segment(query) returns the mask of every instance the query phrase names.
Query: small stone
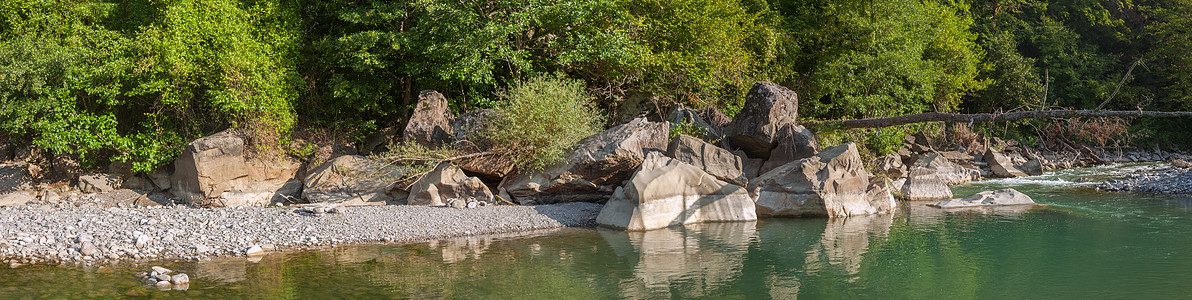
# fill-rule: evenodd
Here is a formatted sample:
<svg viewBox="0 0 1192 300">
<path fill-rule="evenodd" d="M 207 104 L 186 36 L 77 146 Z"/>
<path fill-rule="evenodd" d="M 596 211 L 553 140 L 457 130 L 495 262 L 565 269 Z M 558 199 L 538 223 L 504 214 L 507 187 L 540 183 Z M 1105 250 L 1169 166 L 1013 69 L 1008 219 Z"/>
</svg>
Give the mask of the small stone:
<svg viewBox="0 0 1192 300">
<path fill-rule="evenodd" d="M 154 277 L 149 277 L 144 279 L 144 283 L 147 285 L 154 285 L 156 284 L 158 280 Z"/>
<path fill-rule="evenodd" d="M 143 248 L 147 245 L 149 238 L 149 237 L 145 235 L 141 235 L 136 238 L 136 239 L 135 243 L 137 248 Z"/>
<path fill-rule="evenodd" d="M 137 277 L 143 279 L 148 278 L 149 276 L 149 274 L 145 272 L 140 272 L 142 273 L 138 273 Z"/>
<path fill-rule="evenodd" d="M 167 275 L 173 272 L 172 270 L 168 269 L 158 266 L 153 266 L 151 269 L 159 275 Z"/>
<path fill-rule="evenodd" d="M 245 250 L 245 254 L 250 257 L 255 256 L 260 256 L 265 255 L 266 252 L 259 246 L 255 245 Z"/>
<path fill-rule="evenodd" d="M 169 283 L 171 279 L 171 276 L 163 274 L 160 274 L 155 277 L 158 282 L 164 282 L 162 281 Z"/>
<path fill-rule="evenodd" d="M 167 290 L 171 287 L 171 283 L 168 281 L 157 281 L 154 286 L 161 290 Z"/>
<path fill-rule="evenodd" d="M 94 256 L 100 253 L 98 249 L 95 245 L 88 241 L 89 242 L 84 242 L 81 248 L 80 249 L 80 253 L 81 253 L 86 256 Z"/>
<path fill-rule="evenodd" d="M 479 206 L 480 205 L 476 202 L 470 202 L 466 204 L 467 209 L 468 208 L 475 208 Z"/>
<path fill-rule="evenodd" d="M 171 278 L 170 282 L 173 284 L 177 285 L 186 284 L 190 282 L 189 276 L 187 274 L 183 273 L 181 274 L 173 275 Z"/>
</svg>

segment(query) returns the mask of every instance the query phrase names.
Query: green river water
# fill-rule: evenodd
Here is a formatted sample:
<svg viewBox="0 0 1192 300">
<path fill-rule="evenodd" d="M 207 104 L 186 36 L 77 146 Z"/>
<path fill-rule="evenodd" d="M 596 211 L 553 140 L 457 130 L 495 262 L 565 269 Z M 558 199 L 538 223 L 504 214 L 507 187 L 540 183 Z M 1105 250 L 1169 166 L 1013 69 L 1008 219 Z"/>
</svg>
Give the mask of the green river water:
<svg viewBox="0 0 1192 300">
<path fill-rule="evenodd" d="M 239 257 L 199 263 L 154 263 L 192 275 L 189 291 L 161 291 L 141 285 L 134 274 L 152 264 L 79 269 L 32 265 L 16 269 L 0 268 L 0 299 L 115 298 L 190 298 L 373 299 L 377 298 L 552 299 L 672 298 L 759 299 L 769 298 L 976 299 L 1155 299 L 1192 298 L 1192 198 L 1105 193 L 1094 191 L 1092 182 L 1130 167 L 1068 170 L 1024 179 L 983 181 L 953 188 L 958 197 L 995 188 L 1014 187 L 1048 208 L 945 212 L 910 203 L 899 214 L 841 219 L 767 219 L 755 222 L 707 224 L 633 233 L 599 229 L 571 229 L 506 236 L 479 237 L 405 245 L 370 245 L 268 255 L 256 263 Z"/>
</svg>

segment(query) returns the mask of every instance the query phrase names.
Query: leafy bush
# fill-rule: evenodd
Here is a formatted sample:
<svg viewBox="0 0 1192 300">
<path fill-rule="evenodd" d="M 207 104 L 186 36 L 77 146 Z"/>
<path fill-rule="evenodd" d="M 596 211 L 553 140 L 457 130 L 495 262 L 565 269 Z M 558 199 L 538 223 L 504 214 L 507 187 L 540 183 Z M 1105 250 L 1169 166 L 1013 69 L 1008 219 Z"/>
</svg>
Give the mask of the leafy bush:
<svg viewBox="0 0 1192 300">
<path fill-rule="evenodd" d="M 499 93 L 502 103 L 498 106 L 499 116 L 488 126 L 481 130 L 480 141 L 491 146 L 492 151 L 511 160 L 520 171 L 538 170 L 562 160 L 564 156 L 578 141 L 599 131 L 604 118 L 599 115 L 592 102 L 593 98 L 585 89 L 582 81 L 566 79 L 560 75 L 553 76 L 547 75 L 534 77 Z"/>
</svg>

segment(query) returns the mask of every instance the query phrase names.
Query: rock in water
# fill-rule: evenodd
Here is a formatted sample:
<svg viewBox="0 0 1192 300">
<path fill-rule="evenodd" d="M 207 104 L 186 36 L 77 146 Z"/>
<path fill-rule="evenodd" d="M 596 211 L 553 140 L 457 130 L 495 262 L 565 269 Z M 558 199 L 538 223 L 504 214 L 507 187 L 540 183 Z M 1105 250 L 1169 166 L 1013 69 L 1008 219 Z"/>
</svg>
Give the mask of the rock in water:
<svg viewBox="0 0 1192 300">
<path fill-rule="evenodd" d="M 746 96 L 744 105 L 725 129 L 730 145 L 735 148 L 745 151 L 750 158 L 757 158 L 768 159 L 777 142 L 775 138 L 783 127 L 790 125 L 796 125 L 798 104 L 798 96 L 795 92 L 775 83 L 767 82 L 758 82 L 751 89 Z"/>
<path fill-rule="evenodd" d="M 721 180 L 744 187 L 748 180 L 742 171 L 743 165 L 741 158 L 726 150 L 695 137 L 684 135 L 679 135 L 670 144 L 667 149 L 667 155 L 682 162 L 692 165 Z"/>
<path fill-rule="evenodd" d="M 189 276 L 186 274 L 178 274 L 171 276 L 170 282 L 173 284 L 177 285 L 188 284 L 190 281 Z"/>
<path fill-rule="evenodd" d="M 168 269 L 158 266 L 154 266 L 150 269 L 154 272 L 156 272 L 156 274 L 169 274 L 173 272 L 172 270 Z"/>
<path fill-rule="evenodd" d="M 403 137 L 407 141 L 411 141 L 429 148 L 435 148 L 451 140 L 454 136 L 454 117 L 449 107 L 447 99 L 437 91 L 431 90 L 420 91 L 419 101 L 406 126 Z"/>
<path fill-rule="evenodd" d="M 983 206 L 1014 205 L 1038 205 L 1030 197 L 1022 193 L 1011 188 L 1001 190 L 981 192 L 962 199 L 950 199 L 941 201 L 930 206 L 944 208 L 953 208 Z"/>
<path fill-rule="evenodd" d="M 752 200 L 744 188 L 718 179 L 695 166 L 653 152 L 649 154 L 639 169 L 624 187 L 618 188 L 613 197 L 603 208 L 597 218 L 597 224 L 634 231 L 658 229 L 674 225 L 705 222 L 742 221 L 756 220 L 755 208 Z"/>
<path fill-rule="evenodd" d="M 1009 158 L 1002 154 L 992 149 L 988 149 L 983 157 L 984 160 L 989 166 L 994 175 L 1005 178 L 1016 177 L 1027 177 L 1028 175 L 1015 167 Z"/>
<path fill-rule="evenodd" d="M 620 125 L 581 140 L 563 163 L 548 168 L 542 172 L 527 174 L 518 174 L 506 177 L 500 185 L 516 202 L 525 204 L 534 203 L 543 204 L 580 201 L 597 202 L 605 200 L 613 193 L 614 188 L 630 177 L 650 151 L 665 151 L 668 144 L 669 126 L 664 122 L 651 122 L 642 117 L 628 123 Z"/>
<path fill-rule="evenodd" d="M 869 204 L 880 211 L 892 212 L 897 206 L 897 202 L 891 191 L 889 180 L 871 177 L 870 183 L 866 193 Z"/>
<path fill-rule="evenodd" d="M 748 190 L 756 200 L 757 212 L 758 216 L 818 216 L 839 217 L 886 213 L 891 212 L 885 203 L 871 204 L 868 192 L 870 175 L 865 169 L 855 144 L 848 143 L 827 149 L 814 156 L 790 163 L 770 171 L 749 182 Z"/>
</svg>

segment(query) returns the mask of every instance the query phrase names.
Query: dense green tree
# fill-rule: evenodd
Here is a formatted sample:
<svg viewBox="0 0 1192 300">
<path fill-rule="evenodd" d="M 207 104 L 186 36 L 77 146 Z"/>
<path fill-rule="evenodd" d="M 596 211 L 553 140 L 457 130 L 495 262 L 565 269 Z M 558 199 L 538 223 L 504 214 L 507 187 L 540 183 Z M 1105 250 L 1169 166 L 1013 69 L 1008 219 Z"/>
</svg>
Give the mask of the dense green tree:
<svg viewBox="0 0 1192 300">
<path fill-rule="evenodd" d="M 888 0 L 884 1 L 820 1 L 782 2 L 777 8 L 785 17 L 784 28 L 789 36 L 785 60 L 792 64 L 800 78 L 793 84 L 803 90 L 804 98 L 800 105 L 805 115 L 818 118 L 849 118 L 886 116 L 927 111 L 954 111 L 962 95 L 984 87 L 985 83 L 976 79 L 983 53 L 975 42 L 976 35 L 969 30 L 974 21 L 967 15 L 967 5 L 959 3 L 912 0 Z"/>
</svg>

